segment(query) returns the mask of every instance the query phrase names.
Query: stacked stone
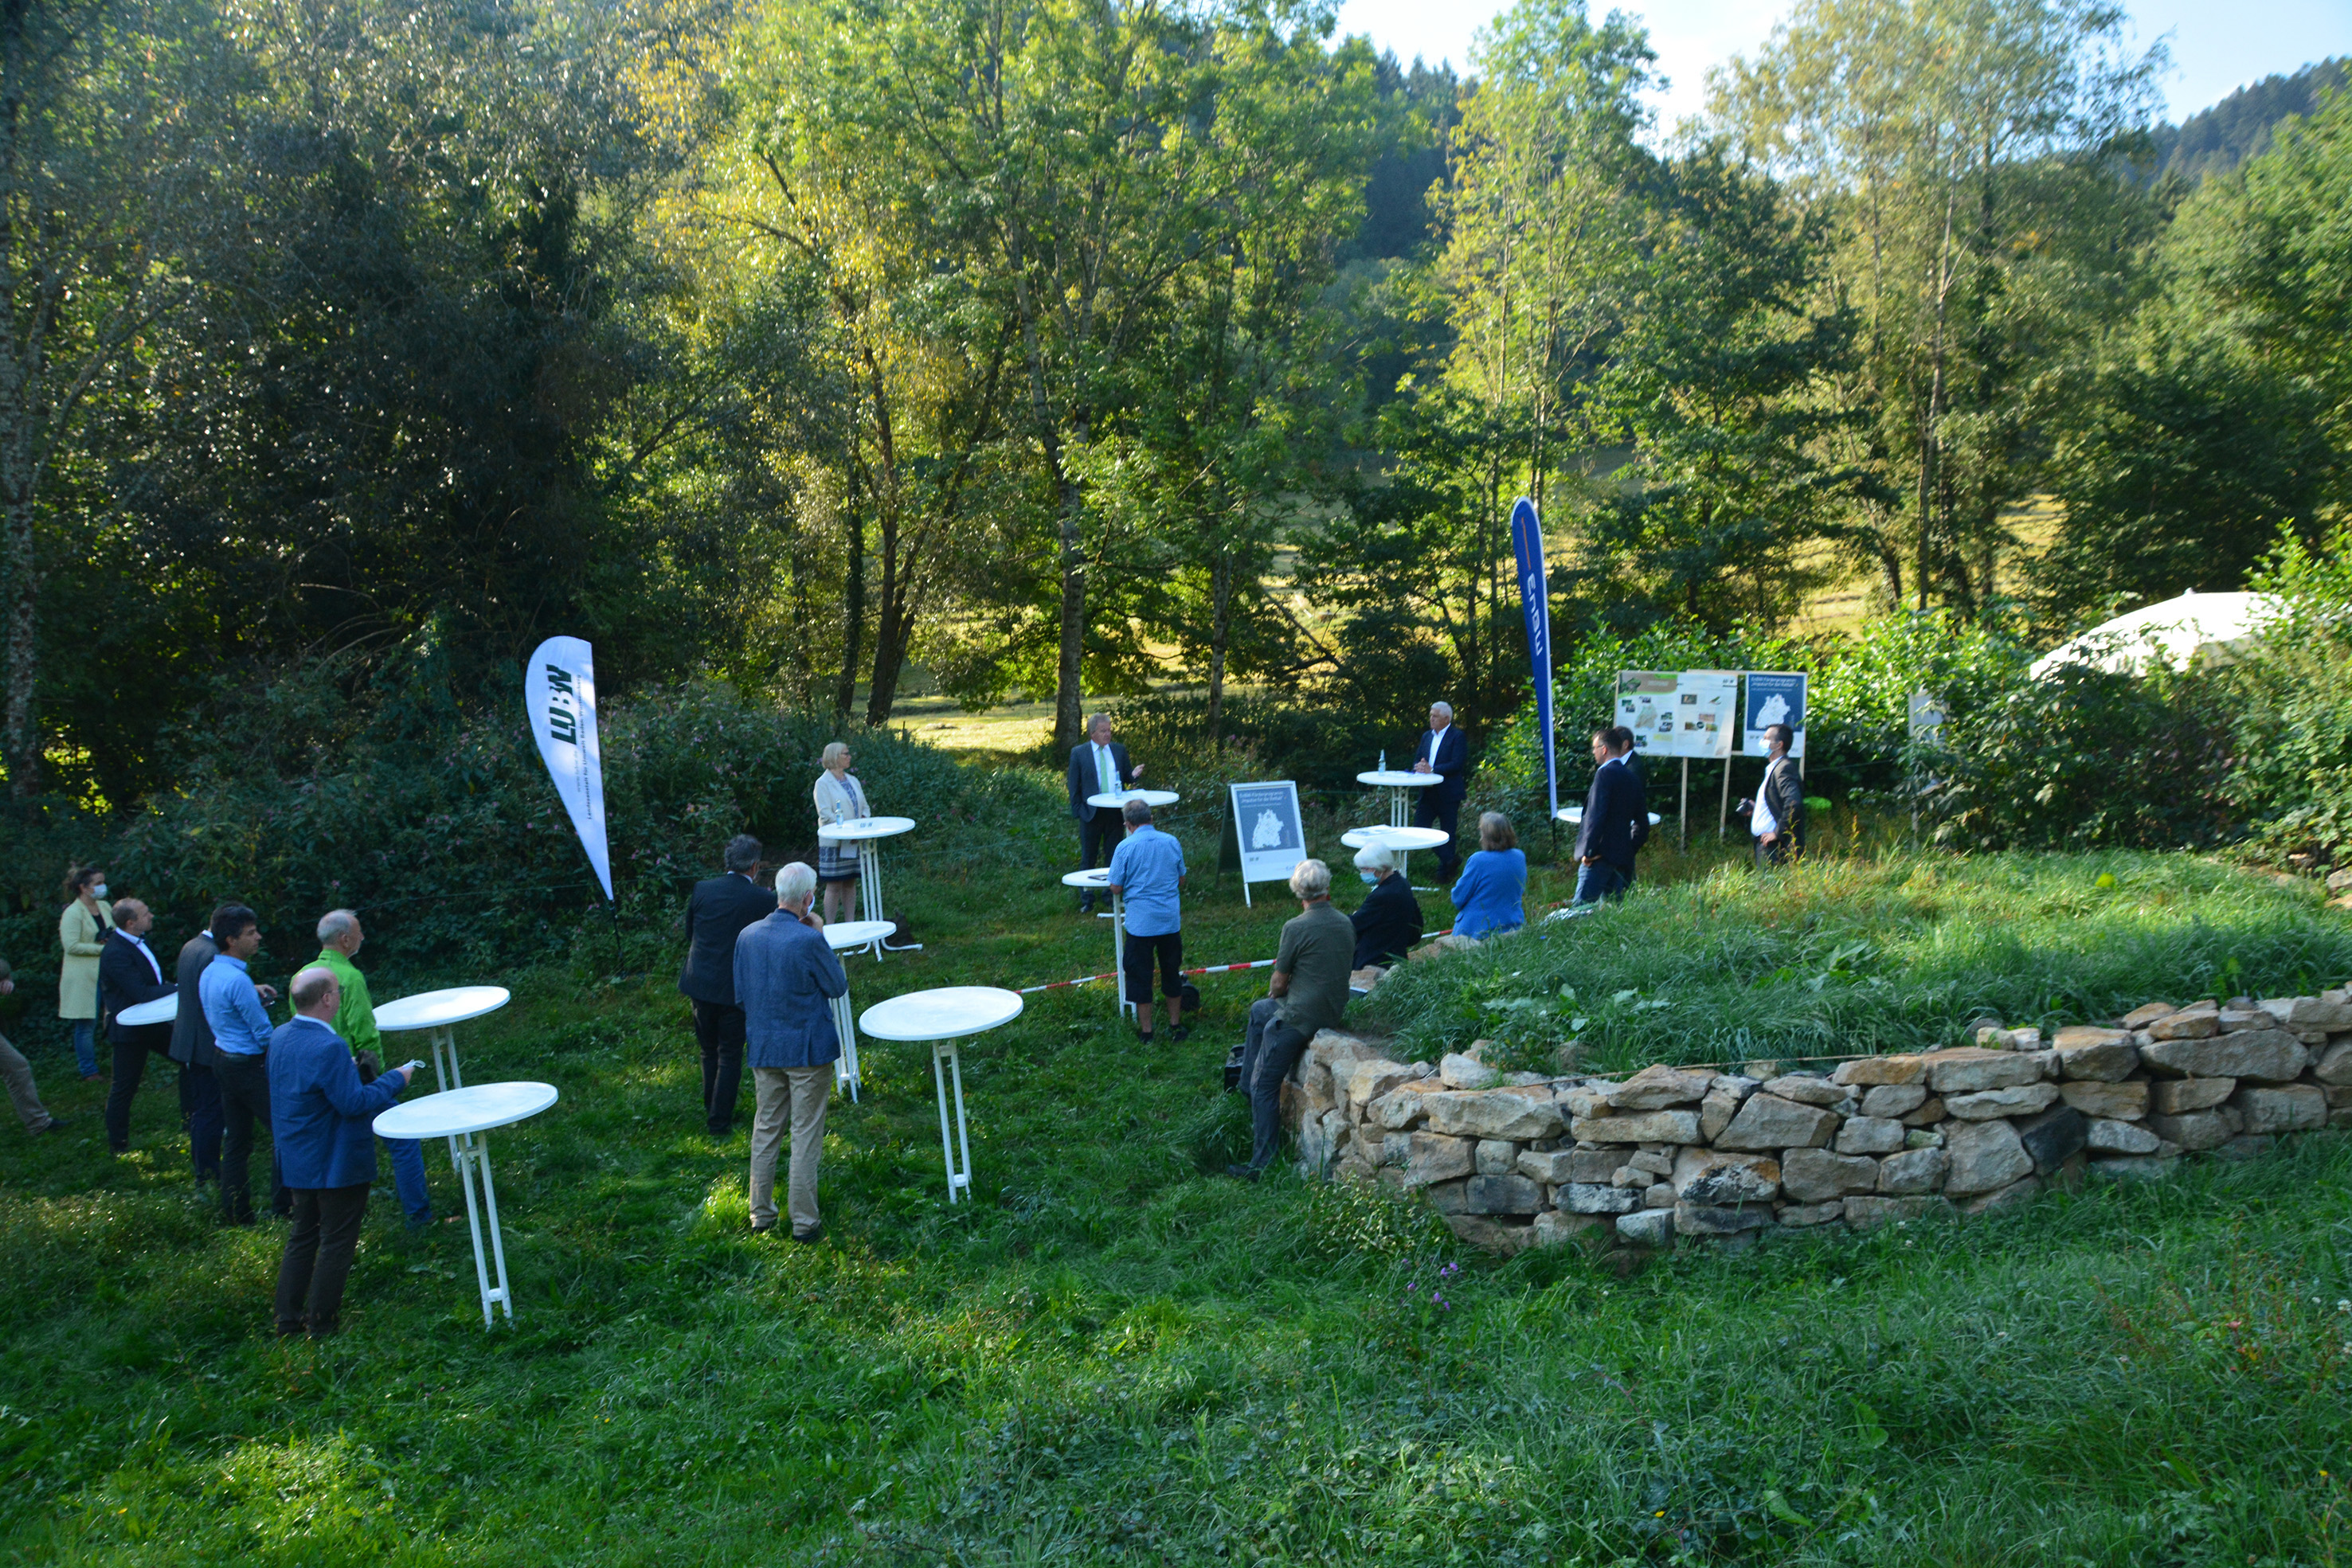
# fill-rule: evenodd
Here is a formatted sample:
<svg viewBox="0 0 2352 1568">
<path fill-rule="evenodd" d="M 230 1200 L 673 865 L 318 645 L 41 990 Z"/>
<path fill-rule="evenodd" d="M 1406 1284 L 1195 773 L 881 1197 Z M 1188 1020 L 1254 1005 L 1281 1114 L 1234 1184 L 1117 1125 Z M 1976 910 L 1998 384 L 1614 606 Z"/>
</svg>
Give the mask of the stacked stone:
<svg viewBox="0 0 2352 1568">
<path fill-rule="evenodd" d="M 1328 1030 L 1318 1036 L 1285 1092 L 1285 1109 L 1308 1170 L 1422 1194 L 1465 1240 L 1507 1251 L 1611 1228 L 1625 1240 L 1657 1247 L 1679 1237 L 1750 1240 L 1763 1228 L 1843 1223 L 1859 1229 L 1940 1210 L 1979 1215 L 2028 1200 L 2048 1184 L 2071 1185 L 2087 1173 L 2137 1178 L 2167 1173 L 2185 1153 L 2255 1154 L 2281 1133 L 2352 1125 L 2352 993 L 2332 990 L 2318 997 L 2177 1007 L 2151 1002 L 2108 1027 L 2062 1028 L 2045 1045 L 2038 1030 L 1979 1027 L 1977 1046 L 1848 1061 L 1824 1075 L 1754 1062 L 1737 1074 L 1654 1065 L 1622 1081 L 1496 1074 L 1469 1054 L 1403 1065 L 1357 1037 Z"/>
</svg>

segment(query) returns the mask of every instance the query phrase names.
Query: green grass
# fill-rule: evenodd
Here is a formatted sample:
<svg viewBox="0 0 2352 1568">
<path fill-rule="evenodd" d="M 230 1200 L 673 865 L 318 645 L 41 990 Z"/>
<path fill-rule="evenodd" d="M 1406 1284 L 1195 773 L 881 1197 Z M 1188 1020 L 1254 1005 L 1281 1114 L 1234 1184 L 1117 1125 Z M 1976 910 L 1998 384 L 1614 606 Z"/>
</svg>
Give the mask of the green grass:
<svg viewBox="0 0 2352 1568">
<path fill-rule="evenodd" d="M 1212 1177 L 1244 1134 L 1214 1074 L 1255 977 L 1210 977 L 1208 1023 L 1190 1042 L 1139 1052 L 1099 991 L 1052 991 L 966 1055 L 979 1201 L 945 1206 L 925 1051 L 869 1041 L 865 1103 L 834 1105 L 823 1190 L 832 1246 L 802 1249 L 746 1235 L 741 1134 L 722 1146 L 699 1133 L 692 1044 L 666 977 L 621 987 L 547 973 L 521 978 L 516 1006 L 464 1031 L 469 1078 L 553 1081 L 562 1103 L 494 1142 L 520 1315 L 513 1330 L 481 1333 L 462 1225 L 412 1244 L 385 1187 L 373 1208 L 339 1342 L 280 1346 L 268 1330 L 278 1230 L 219 1231 L 192 1201 L 168 1143 L 169 1083 L 142 1093 L 132 1157 L 105 1155 L 91 1092 L 39 1061 L 74 1133 L 37 1143 L 0 1134 L 0 1561 L 37 1564 L 1378 1563 L 2321 1563 L 2346 1555 L 2352 1146 L 2334 1136 L 2154 1186 L 2102 1186 L 1989 1221 L 1785 1239 L 1739 1257 L 1682 1254 L 1630 1279 L 1565 1251 L 1496 1263 L 1454 1252 L 1428 1218 L 1362 1191 Z M 2244 971 L 2338 933 L 2335 916 L 2196 862 L 2113 860 L 2141 914 L 2089 899 L 2084 862 L 1992 859 L 1864 864 L 1783 894 L 1822 922 L 1899 933 L 1906 970 L 2007 950 L 1969 932 L 2004 902 L 2047 943 L 2076 925 L 2082 964 L 2118 941 L 2183 941 L 2189 903 Z M 919 985 L 1040 979 L 1097 968 L 1108 940 L 1072 916 L 1047 875 L 978 862 L 899 881 L 928 948 L 851 970 L 860 1005 Z M 1712 908 L 1705 941 L 1795 942 L 1696 856 L 1652 868 L 1697 880 L 1642 896 L 1609 919 L 1666 932 Z M 1195 960 L 1262 956 L 1287 908 L 1241 905 L 1199 886 L 1187 930 Z M 1694 941 L 1682 971 L 1711 970 L 1719 949 Z M 456 1195 L 435 1150 L 436 1199 Z"/>
<path fill-rule="evenodd" d="M 2352 978 L 2352 925 L 2326 906 L 2315 883 L 2284 885 L 2211 858 L 2123 852 L 2063 855 L 1921 856 L 1892 847 L 1821 859 L 1766 880 L 1723 863 L 1593 916 L 1538 925 L 1454 965 L 1410 965 L 1384 983 L 1363 1012 L 1424 1058 L 1483 1036 L 1504 1043 L 1518 1064 L 1548 1071 L 1571 1039 L 1585 1067 L 1614 1071 L 1654 1061 L 1728 1062 L 1920 1049 L 1963 1042 L 1968 1023 L 1981 1016 L 2044 1026 L 2111 1018 L 2147 1000 L 2243 994 L 2306 994 Z"/>
</svg>

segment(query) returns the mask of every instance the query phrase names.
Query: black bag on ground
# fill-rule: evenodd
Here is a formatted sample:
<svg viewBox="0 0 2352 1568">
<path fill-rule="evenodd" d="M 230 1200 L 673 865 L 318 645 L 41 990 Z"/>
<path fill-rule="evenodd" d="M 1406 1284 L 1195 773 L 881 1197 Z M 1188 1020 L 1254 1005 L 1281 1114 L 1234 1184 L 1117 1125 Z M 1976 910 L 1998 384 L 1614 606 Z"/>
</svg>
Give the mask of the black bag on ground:
<svg viewBox="0 0 2352 1568">
<path fill-rule="evenodd" d="M 1235 1043 L 1229 1050 L 1228 1055 L 1223 1066 L 1223 1086 L 1226 1092 L 1237 1092 L 1240 1088 L 1245 1051 L 1245 1043 Z"/>
</svg>

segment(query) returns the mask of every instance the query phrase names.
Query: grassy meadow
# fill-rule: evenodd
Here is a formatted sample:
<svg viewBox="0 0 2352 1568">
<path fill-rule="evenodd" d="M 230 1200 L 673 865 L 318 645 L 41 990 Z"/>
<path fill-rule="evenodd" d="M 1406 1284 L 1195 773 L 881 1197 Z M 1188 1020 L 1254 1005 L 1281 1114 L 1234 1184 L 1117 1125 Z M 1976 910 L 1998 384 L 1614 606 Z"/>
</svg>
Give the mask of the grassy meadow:
<svg viewBox="0 0 2352 1568">
<path fill-rule="evenodd" d="M 925 1049 L 866 1041 L 864 1103 L 834 1102 L 823 1186 L 829 1245 L 803 1249 L 746 1232 L 746 1111 L 730 1141 L 702 1133 L 691 1035 L 667 972 L 621 983 L 552 969 L 515 977 L 516 1005 L 461 1031 L 469 1079 L 553 1082 L 561 1104 L 492 1140 L 520 1316 L 483 1333 L 463 1223 L 412 1239 L 382 1184 L 334 1343 L 276 1343 L 268 1302 L 282 1227 L 220 1230 L 186 1181 L 168 1076 L 142 1092 L 130 1157 L 106 1155 L 94 1092 L 43 1054 L 44 1088 L 76 1125 L 56 1140 L 0 1136 L 0 1562 L 33 1564 L 329 1564 L 1756 1563 L 2319 1564 L 2351 1557 L 2352 1141 L 2318 1134 L 2268 1160 L 2202 1166 L 2165 1185 L 2102 1186 L 1986 1221 L 1785 1239 L 1736 1258 L 1685 1251 L 1631 1276 L 1567 1250 L 1496 1262 L 1461 1252 L 1426 1215 L 1368 1193 L 1278 1178 L 1247 1188 L 1213 1175 L 1246 1141 L 1241 1103 L 1216 1092 L 1218 1066 L 1259 976 L 1205 977 L 1208 1012 L 1191 1040 L 1140 1050 L 1100 988 L 1048 991 L 965 1054 L 978 1200 L 947 1207 Z M 1944 1039 L 1977 1007 L 2053 1019 L 2221 980 L 2259 990 L 2352 973 L 2352 926 L 2304 893 L 2188 857 L 1948 859 L 1860 852 L 1761 887 L 1709 852 L 1656 858 L 1649 887 L 1623 908 L 1413 972 L 1366 1016 L 1429 1050 L 1511 1027 L 1527 1051 L 1583 1016 L 1588 1051 L 1784 1055 Z M 1099 969 L 1109 945 L 1049 875 L 912 856 L 892 883 L 926 949 L 851 967 L 859 1006 L 919 986 L 1034 982 Z M 1193 876 L 1190 961 L 1266 956 L 1290 905 Z M 436 1203 L 457 1198 L 443 1152 L 431 1149 Z"/>
</svg>

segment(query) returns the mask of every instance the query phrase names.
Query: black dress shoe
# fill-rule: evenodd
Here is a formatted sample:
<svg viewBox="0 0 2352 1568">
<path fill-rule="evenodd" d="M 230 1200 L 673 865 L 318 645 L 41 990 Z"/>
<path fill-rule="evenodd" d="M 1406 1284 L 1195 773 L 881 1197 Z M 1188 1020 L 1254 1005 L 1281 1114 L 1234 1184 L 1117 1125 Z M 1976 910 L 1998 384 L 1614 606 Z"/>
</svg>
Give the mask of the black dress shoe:
<svg viewBox="0 0 2352 1568">
<path fill-rule="evenodd" d="M 71 1119 L 54 1115 L 49 1118 L 47 1124 L 40 1130 L 42 1134 L 52 1134 L 59 1131 L 70 1124 Z"/>
<path fill-rule="evenodd" d="M 1252 1183 L 1255 1183 L 1259 1178 L 1259 1171 L 1246 1165 L 1234 1164 L 1227 1166 L 1225 1173 L 1228 1176 Z"/>
<path fill-rule="evenodd" d="M 821 1243 L 825 1239 L 822 1226 L 805 1232 L 796 1230 L 792 1233 L 792 1239 L 797 1244 L 812 1246 Z"/>
<path fill-rule="evenodd" d="M 1172 1027 L 1170 1032 L 1171 1040 L 1181 1042 L 1188 1040 L 1192 1031 L 1189 1025 L 1180 1024 Z"/>
</svg>

